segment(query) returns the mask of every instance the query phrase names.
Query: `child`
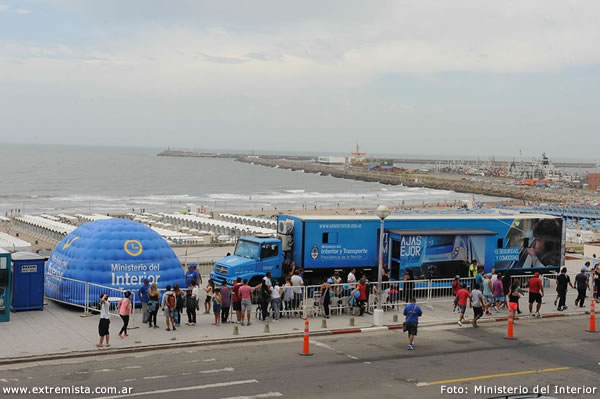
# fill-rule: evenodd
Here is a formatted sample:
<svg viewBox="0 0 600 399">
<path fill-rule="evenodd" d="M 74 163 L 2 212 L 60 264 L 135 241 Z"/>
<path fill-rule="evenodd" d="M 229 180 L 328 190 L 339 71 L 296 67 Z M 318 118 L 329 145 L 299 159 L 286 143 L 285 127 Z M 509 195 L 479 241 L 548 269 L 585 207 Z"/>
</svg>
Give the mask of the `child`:
<svg viewBox="0 0 600 399">
<path fill-rule="evenodd" d="M 408 350 L 414 350 L 414 339 L 417 334 L 418 324 L 418 318 L 422 315 L 422 311 L 420 307 L 416 304 L 416 300 L 414 297 L 410 297 L 410 302 L 405 308 L 403 313 L 406 317 L 403 327 L 403 331 L 408 332 Z"/>
<path fill-rule="evenodd" d="M 215 288 L 214 290 L 212 299 L 213 303 L 213 311 L 215 318 L 215 323 L 212 324 L 218 326 L 220 325 L 221 313 L 221 307 L 222 299 L 220 291 L 220 288 Z"/>
<path fill-rule="evenodd" d="M 187 325 L 192 326 L 196 324 L 196 310 L 197 304 L 196 297 L 192 294 L 192 290 L 191 288 L 187 290 L 186 301 L 186 306 L 188 321 Z"/>
</svg>

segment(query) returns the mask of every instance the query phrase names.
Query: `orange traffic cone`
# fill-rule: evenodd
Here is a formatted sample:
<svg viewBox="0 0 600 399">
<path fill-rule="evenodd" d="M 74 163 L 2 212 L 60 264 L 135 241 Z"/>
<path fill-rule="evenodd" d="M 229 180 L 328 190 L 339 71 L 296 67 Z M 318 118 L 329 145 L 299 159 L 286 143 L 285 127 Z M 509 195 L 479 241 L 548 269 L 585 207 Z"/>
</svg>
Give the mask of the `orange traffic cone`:
<svg viewBox="0 0 600 399">
<path fill-rule="evenodd" d="M 517 308 L 517 304 L 515 303 L 510 303 L 508 321 L 508 325 L 507 334 L 504 338 L 506 339 L 515 340 L 518 339 L 514 337 L 514 320 L 515 312 Z"/>
<path fill-rule="evenodd" d="M 589 321 L 589 328 L 585 331 L 589 332 L 596 333 L 600 331 L 596 330 L 595 315 L 595 305 L 593 299 L 591 302 L 590 316 Z"/>
<path fill-rule="evenodd" d="M 311 356 L 312 354 L 309 349 L 309 321 L 306 317 L 305 322 L 303 348 L 302 354 L 301 352 L 300 355 L 305 356 Z"/>
</svg>

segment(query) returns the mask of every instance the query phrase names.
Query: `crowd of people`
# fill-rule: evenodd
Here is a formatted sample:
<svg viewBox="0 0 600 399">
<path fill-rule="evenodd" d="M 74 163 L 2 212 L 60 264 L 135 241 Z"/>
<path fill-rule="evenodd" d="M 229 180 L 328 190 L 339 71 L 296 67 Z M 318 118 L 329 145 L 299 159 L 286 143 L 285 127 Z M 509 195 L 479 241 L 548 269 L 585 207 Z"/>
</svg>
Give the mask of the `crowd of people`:
<svg viewBox="0 0 600 399">
<path fill-rule="evenodd" d="M 250 326 L 254 303 L 258 306 L 257 315 L 260 320 L 278 322 L 283 312 L 289 315 L 301 315 L 304 296 L 303 270 L 292 263 L 286 276 L 279 280 L 273 278 L 270 272 L 256 286 L 250 286 L 249 281 L 238 278 L 232 287 L 218 286 L 210 279 L 203 289 L 202 278 L 194 266 L 190 266 L 185 277 L 185 288 L 181 289 L 178 285 L 168 286 L 162 295 L 155 284 L 146 279 L 137 294 L 142 306 L 142 321 L 150 328 L 160 328 L 157 322 L 159 310 L 163 312 L 166 331 L 174 331 L 181 325 L 185 312 L 188 326 L 196 326 L 198 312 L 214 315 L 214 326 L 229 323 Z M 513 303 L 517 314 L 521 314 L 520 299 L 527 296 L 530 317 L 539 317 L 543 298 L 545 294 L 543 281 L 537 272 L 525 283 L 519 278 L 514 279 L 508 274 L 501 274 L 492 269 L 490 273 L 484 273 L 484 269 L 473 262 L 469 267 L 469 276 L 473 278 L 466 284 L 461 282 L 461 277 L 457 275 L 452 283 L 453 311 L 459 313 L 458 325 L 463 326 L 468 306 L 473 311 L 472 326 L 478 328 L 477 321 L 486 315 L 510 309 L 509 304 Z M 357 269 L 353 269 L 343 278 L 338 271 L 322 281 L 319 287 L 311 294 L 317 299 L 324 318 L 329 318 L 331 300 L 342 295 L 349 296 L 348 306 L 353 313 L 356 308 L 360 317 L 368 312 L 369 295 L 377 294 L 376 289 L 370 291 L 366 274 L 356 277 Z M 600 293 L 600 260 L 594 255 L 591 261 L 585 263 L 572 282 L 566 268 L 562 268 L 556 279 L 556 295 L 554 304 L 559 312 L 568 309 L 566 301 L 569 288 L 578 290 L 574 306 L 585 307 L 588 290 L 597 301 Z M 406 270 L 401 286 L 390 285 L 386 290 L 387 304 L 406 303 L 403 311 L 408 321 L 405 329 L 409 334 L 409 349 L 414 349 L 414 338 L 422 311 L 416 304 L 412 270 Z M 99 347 L 110 346 L 109 326 L 110 322 L 108 296 L 104 293 L 100 298 Z M 133 309 L 130 291 L 126 291 L 116 307 L 123 324 L 118 335 L 122 339 L 128 338 L 129 319 Z M 383 282 L 389 281 L 388 274 L 383 270 Z"/>
</svg>

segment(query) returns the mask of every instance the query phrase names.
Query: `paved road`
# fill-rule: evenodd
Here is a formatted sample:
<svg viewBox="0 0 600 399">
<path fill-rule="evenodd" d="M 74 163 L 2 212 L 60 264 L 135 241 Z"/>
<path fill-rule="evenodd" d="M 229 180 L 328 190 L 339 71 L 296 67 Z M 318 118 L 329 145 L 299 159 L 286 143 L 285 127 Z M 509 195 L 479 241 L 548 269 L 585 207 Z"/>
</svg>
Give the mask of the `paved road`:
<svg viewBox="0 0 600 399">
<path fill-rule="evenodd" d="M 156 351 L 124 355 L 113 355 L 33 365 L 23 365 L 16 369 L 0 368 L 0 385 L 7 386 L 39 387 L 44 386 L 106 386 L 131 387 L 135 397 L 150 398 L 174 397 L 189 398 L 267 398 L 271 397 L 300 398 L 324 397 L 329 398 L 488 398 L 499 395 L 474 393 L 476 387 L 529 387 L 549 384 L 553 392 L 555 386 L 584 386 L 597 389 L 593 394 L 550 395 L 556 397 L 600 397 L 600 353 L 598 349 L 600 335 L 583 332 L 587 323 L 583 316 L 565 319 L 521 321 L 516 327 L 517 341 L 503 340 L 505 327 L 498 324 L 482 326 L 478 329 L 451 327 L 421 330 L 419 334 L 416 349 L 410 352 L 405 349 L 406 337 L 400 332 L 388 332 L 321 337 L 312 343 L 313 357 L 301 357 L 296 353 L 301 347 L 300 340 L 285 340 L 263 344 L 249 344 Z M 464 393 L 453 395 L 441 393 L 442 387 L 460 389 Z M 111 397 L 116 395 L 95 394 L 83 397 Z"/>
</svg>

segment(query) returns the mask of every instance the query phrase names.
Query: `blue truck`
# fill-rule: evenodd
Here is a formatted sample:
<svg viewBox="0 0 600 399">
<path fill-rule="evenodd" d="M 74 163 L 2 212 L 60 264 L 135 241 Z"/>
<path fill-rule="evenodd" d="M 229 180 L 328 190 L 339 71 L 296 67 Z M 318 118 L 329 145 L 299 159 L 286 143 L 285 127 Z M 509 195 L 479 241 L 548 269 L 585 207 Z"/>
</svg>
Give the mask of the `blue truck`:
<svg viewBox="0 0 600 399">
<path fill-rule="evenodd" d="M 392 280 L 401 280 L 408 269 L 412 271 L 415 278 L 450 278 L 456 275 L 467 276 L 469 264 L 474 260 L 487 271 L 493 269 L 513 274 L 546 273 L 557 270 L 564 262 L 566 227 L 560 217 L 521 214 L 511 215 L 494 214 L 488 215 L 474 215 L 417 214 L 411 215 L 391 216 L 384 220 L 384 266 Z M 356 267 L 358 274 L 365 273 L 371 281 L 376 278 L 378 260 L 380 220 L 375 216 L 311 216 L 278 215 L 277 236 L 248 236 L 240 238 L 233 254 L 217 261 L 210 277 L 218 284 L 232 285 L 237 277 L 248 279 L 251 285 L 257 285 L 268 271 L 274 279 L 281 279 L 288 274 L 292 266 L 303 269 L 305 283 L 317 284 L 337 271 L 343 275 Z"/>
</svg>

